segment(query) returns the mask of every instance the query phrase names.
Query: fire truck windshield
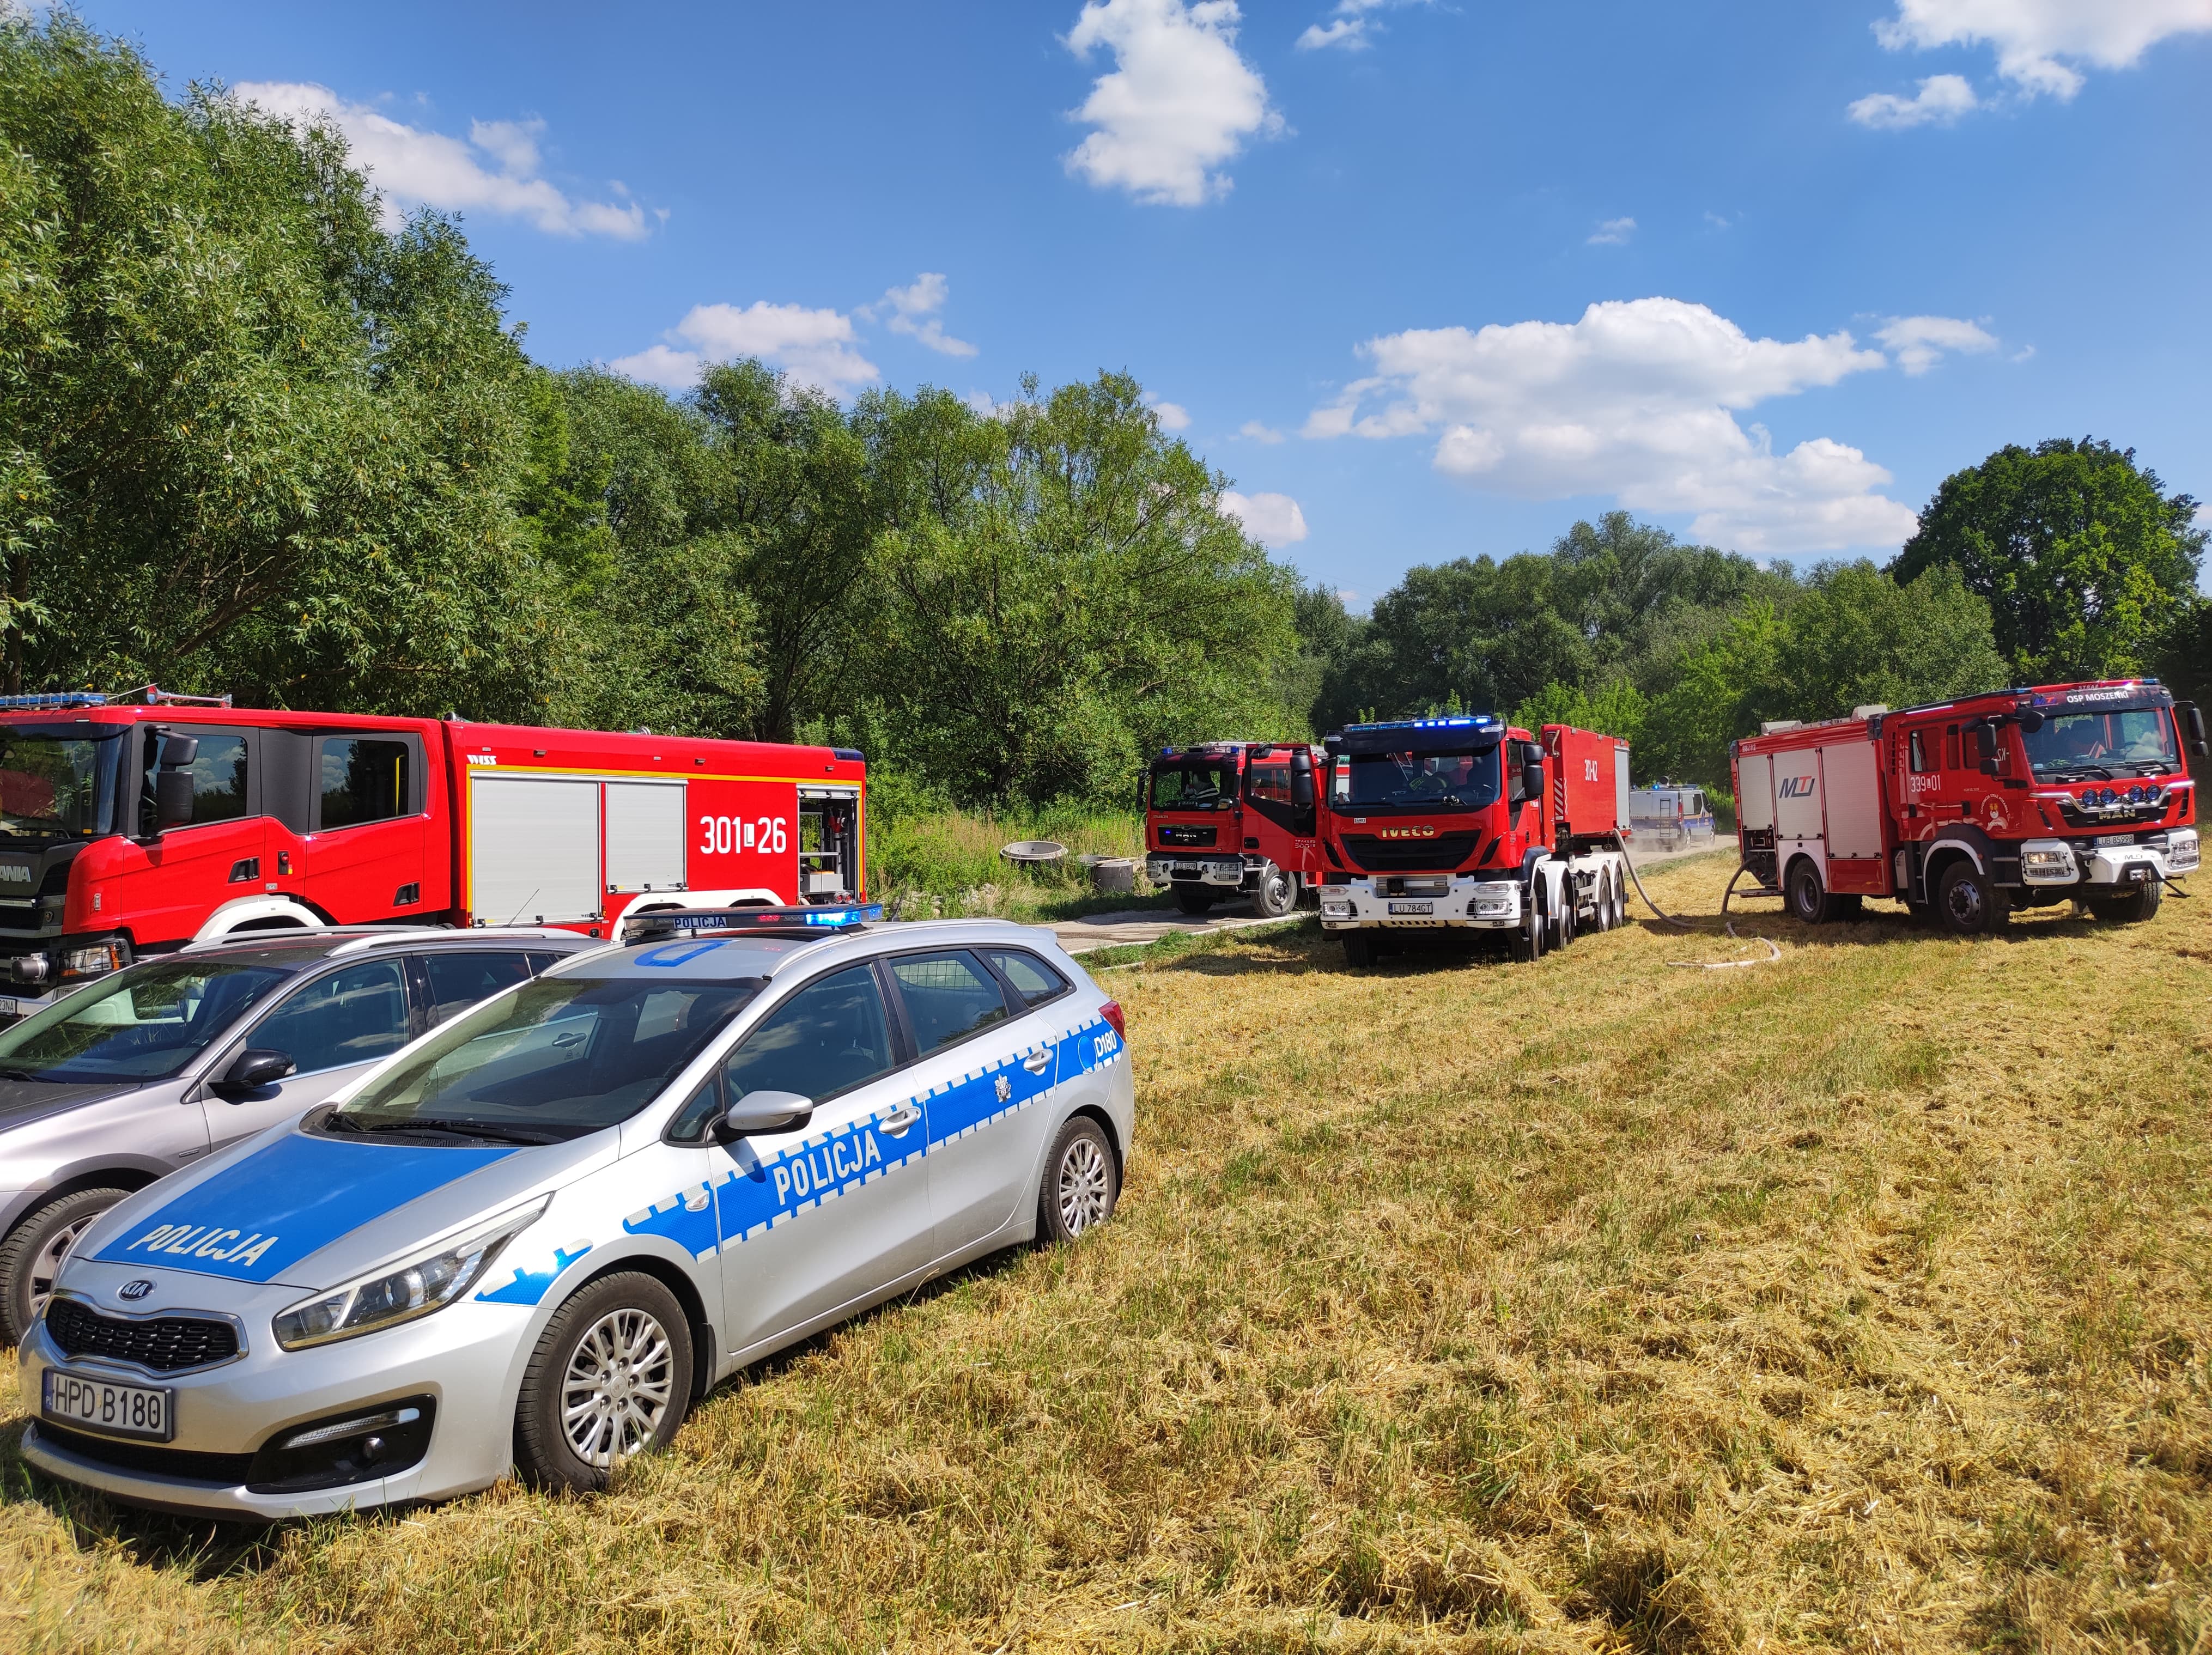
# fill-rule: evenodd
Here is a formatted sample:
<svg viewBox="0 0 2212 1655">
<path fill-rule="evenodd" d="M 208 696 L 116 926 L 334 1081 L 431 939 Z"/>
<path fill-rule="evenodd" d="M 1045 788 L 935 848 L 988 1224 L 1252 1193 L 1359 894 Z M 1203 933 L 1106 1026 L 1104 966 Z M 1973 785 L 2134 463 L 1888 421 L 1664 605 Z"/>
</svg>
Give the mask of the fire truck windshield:
<svg viewBox="0 0 2212 1655">
<path fill-rule="evenodd" d="M 1200 811 L 1230 809 L 1237 803 L 1237 773 L 1234 760 L 1185 759 L 1161 761 L 1153 767 L 1152 796 L 1153 808 L 1159 810 Z"/>
<path fill-rule="evenodd" d="M 95 740 L 19 727 L 0 727 L 0 839 L 89 839 L 112 832 L 119 741 L 113 737 Z"/>
<path fill-rule="evenodd" d="M 2040 779 L 2055 780 L 2075 775 L 2156 774 L 2179 770 L 2171 714 L 2163 706 L 2142 706 L 2049 715 L 2039 731 L 2021 731 L 2033 774 Z"/>
<path fill-rule="evenodd" d="M 1357 755 L 1337 760 L 1331 802 L 1337 809 L 1460 811 L 1482 809 L 1497 800 L 1499 791 L 1498 748 L 1494 743 L 1476 749 L 1454 752 Z"/>
</svg>

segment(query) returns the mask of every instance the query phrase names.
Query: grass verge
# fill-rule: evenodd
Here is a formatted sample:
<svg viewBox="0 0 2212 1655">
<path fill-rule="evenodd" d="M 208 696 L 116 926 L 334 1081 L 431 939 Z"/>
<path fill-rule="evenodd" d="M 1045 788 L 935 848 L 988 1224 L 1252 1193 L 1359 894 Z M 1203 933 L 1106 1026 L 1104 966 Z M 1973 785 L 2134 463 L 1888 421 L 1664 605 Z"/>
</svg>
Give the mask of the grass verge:
<svg viewBox="0 0 2212 1655">
<path fill-rule="evenodd" d="M 1955 943 L 1888 917 L 1812 931 L 1753 913 L 1784 958 L 1740 972 L 1682 971 L 1672 963 L 1741 957 L 1729 938 L 1645 924 L 1583 939 L 1534 966 L 1439 952 L 1353 973 L 1310 929 L 1223 940 L 1110 978 L 1128 1014 L 1142 1132 L 1117 1220 L 1072 1250 L 1002 1257 L 829 1336 L 713 1395 L 665 1455 L 633 1468 L 605 1498 L 562 1502 L 507 1487 L 430 1512 L 289 1528 L 254 1542 L 137 1516 L 29 1480 L 0 1432 L 0 1639 L 12 1650 L 624 1651 L 881 1649 L 2200 1651 L 2212 1645 L 2212 1212 L 2203 1169 L 2212 1162 L 2212 918 L 2179 901 L 2133 929 L 2033 914 L 1997 941 Z M 1653 868 L 1646 884 L 1669 911 L 1711 914 L 1729 867 L 1723 858 Z"/>
</svg>

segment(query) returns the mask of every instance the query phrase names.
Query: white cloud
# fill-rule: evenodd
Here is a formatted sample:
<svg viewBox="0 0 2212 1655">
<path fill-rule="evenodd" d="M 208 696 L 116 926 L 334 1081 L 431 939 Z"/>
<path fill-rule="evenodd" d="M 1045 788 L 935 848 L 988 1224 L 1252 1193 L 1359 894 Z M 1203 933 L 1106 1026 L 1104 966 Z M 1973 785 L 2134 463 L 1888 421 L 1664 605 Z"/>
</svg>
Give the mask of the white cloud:
<svg viewBox="0 0 2212 1655">
<path fill-rule="evenodd" d="M 2212 31 L 2212 0 L 1896 0 L 1897 15 L 1875 23 L 1876 36 L 1888 50 L 1928 50 L 1949 45 L 1990 45 L 1996 51 L 1998 73 L 2027 96 L 2046 94 L 2070 100 L 2084 82 L 2076 64 L 2110 70 L 2130 67 L 2152 46 L 2170 37 Z"/>
<path fill-rule="evenodd" d="M 1943 317 L 1919 316 L 1892 318 L 1873 336 L 1893 353 L 1898 364 L 1909 377 L 1926 373 L 1947 352 L 1980 354 L 1996 351 L 2001 342 L 1975 322 Z"/>
<path fill-rule="evenodd" d="M 1098 187 L 1121 187 L 1149 203 L 1194 206 L 1226 193 L 1232 182 L 1220 169 L 1255 135 L 1274 136 L 1284 130 L 1280 116 L 1270 108 L 1264 81 L 1235 50 L 1239 8 L 1229 0 L 1089 0 L 1065 42 L 1079 58 L 1103 45 L 1114 53 L 1116 68 L 1098 78 L 1075 118 L 1095 129 L 1066 160 L 1067 167 Z"/>
<path fill-rule="evenodd" d="M 1146 393 L 1145 399 L 1146 405 L 1151 409 L 1162 429 L 1170 432 L 1186 430 L 1191 425 L 1191 416 L 1182 405 L 1162 399 L 1154 393 Z"/>
<path fill-rule="evenodd" d="M 1371 34 L 1383 32 L 1374 14 L 1397 4 L 1428 3 L 1430 0 L 1339 0 L 1326 21 L 1312 24 L 1298 36 L 1294 45 L 1300 51 L 1339 47 L 1349 51 L 1364 50 L 1370 42 Z"/>
<path fill-rule="evenodd" d="M 878 377 L 878 370 L 855 349 L 858 341 L 850 318 L 837 311 L 757 301 L 744 309 L 725 303 L 694 306 L 660 343 L 610 364 L 617 373 L 673 389 L 688 389 L 708 364 L 743 356 L 757 357 L 784 371 L 792 379 L 838 397 Z"/>
<path fill-rule="evenodd" d="M 1625 245 L 1632 237 L 1637 227 L 1637 221 L 1632 217 L 1621 217 L 1601 222 L 1596 231 L 1587 239 L 1588 245 Z"/>
<path fill-rule="evenodd" d="M 1285 440 L 1282 433 L 1257 421 L 1249 421 L 1240 427 L 1238 434 L 1243 438 L 1267 446 L 1280 444 Z"/>
<path fill-rule="evenodd" d="M 383 197 L 386 227 L 396 227 L 410 204 L 453 211 L 475 209 L 524 218 L 547 233 L 573 236 L 592 233 L 635 240 L 648 233 L 644 211 L 635 201 L 596 202 L 574 199 L 540 175 L 542 120 L 473 123 L 468 141 L 398 122 L 369 106 L 349 102 L 319 83 L 248 82 L 233 88 L 240 98 L 296 125 L 324 124 L 344 136 L 353 165 L 368 173 Z"/>
<path fill-rule="evenodd" d="M 1298 503 L 1292 497 L 1278 493 L 1259 493 L 1249 496 L 1234 490 L 1224 490 L 1218 497 L 1220 510 L 1240 519 L 1248 533 L 1269 548 L 1295 543 L 1306 539 L 1309 530 Z"/>
<path fill-rule="evenodd" d="M 930 349 L 954 357 L 970 357 L 978 354 L 976 346 L 945 333 L 939 314 L 949 298 L 949 282 L 942 273 L 921 272 L 909 287 L 889 288 L 877 306 L 863 306 L 858 313 L 872 321 L 879 307 L 887 307 L 890 312 L 886 324 L 890 331 L 913 337 Z"/>
<path fill-rule="evenodd" d="M 1857 449 L 1820 437 L 1777 455 L 1763 427 L 1739 425 L 1735 411 L 1887 366 L 1887 358 L 1842 331 L 1790 343 L 1752 336 L 1707 307 L 1668 298 L 1593 303 L 1578 321 L 1413 330 L 1374 339 L 1361 349 L 1377 370 L 1309 417 L 1307 436 L 1388 438 L 1435 433 L 1435 468 L 1485 488 L 1529 500 L 1603 494 L 1632 510 L 1695 513 L 1692 533 L 1745 551 L 1771 553 L 1898 544 L 1915 530 L 1912 510 L 1875 492 L 1892 477 Z"/>
<path fill-rule="evenodd" d="M 1917 96 L 1908 99 L 1886 93 L 1868 94 L 1848 106 L 1847 115 L 1860 124 L 1880 130 L 1902 130 L 1933 123 L 1947 124 L 1981 106 L 1970 83 L 1958 75 L 1944 74 L 1922 79 Z"/>
</svg>

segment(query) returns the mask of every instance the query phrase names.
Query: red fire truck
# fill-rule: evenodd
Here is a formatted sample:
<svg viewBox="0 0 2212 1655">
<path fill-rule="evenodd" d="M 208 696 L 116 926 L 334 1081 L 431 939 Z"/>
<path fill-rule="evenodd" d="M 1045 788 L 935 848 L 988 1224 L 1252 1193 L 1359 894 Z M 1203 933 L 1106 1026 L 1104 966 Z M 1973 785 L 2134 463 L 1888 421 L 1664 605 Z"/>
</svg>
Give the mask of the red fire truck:
<svg viewBox="0 0 2212 1655">
<path fill-rule="evenodd" d="M 1624 922 L 1628 872 L 1623 851 L 1630 786 L 1628 744 L 1616 738 L 1564 725 L 1546 725 L 1534 736 L 1485 714 L 1358 724 L 1329 735 L 1321 838 L 1327 864 L 1320 903 L 1323 929 L 1342 939 L 1348 964 L 1367 964 L 1380 937 L 1401 930 L 1466 930 L 1510 934 L 1524 960 L 1569 943 L 1583 924 L 1605 930 Z"/>
<path fill-rule="evenodd" d="M 1796 916 L 1811 923 L 1855 915 L 1865 897 L 1896 898 L 1961 935 L 1999 927 L 2011 909 L 2072 899 L 2106 919 L 2142 920 L 2157 912 L 2164 886 L 2199 866 L 2192 788 L 2183 752 L 2207 751 L 2202 713 L 2153 681 L 2110 681 L 2008 689 L 1899 712 L 1861 706 L 1850 718 L 1811 724 L 1775 722 L 1732 745 L 1741 862 L 1768 894 L 1782 894 Z"/>
<path fill-rule="evenodd" d="M 1290 913 L 1323 869 L 1316 834 L 1316 776 L 1324 755 L 1311 745 L 1221 742 L 1164 750 L 1149 771 L 1146 788 L 1147 875 L 1156 884 L 1171 888 L 1184 912 L 1203 913 L 1217 901 L 1242 893 L 1249 896 L 1254 912 L 1272 918 Z"/>
<path fill-rule="evenodd" d="M 0 698 L 0 980 L 22 991 L 9 1015 L 145 954 L 237 931 L 376 922 L 470 925 L 544 923 L 600 934 L 629 908 L 845 900 L 862 895 L 863 757 L 858 751 L 428 719 L 261 711 L 152 691 L 129 706 L 94 694 Z"/>
</svg>

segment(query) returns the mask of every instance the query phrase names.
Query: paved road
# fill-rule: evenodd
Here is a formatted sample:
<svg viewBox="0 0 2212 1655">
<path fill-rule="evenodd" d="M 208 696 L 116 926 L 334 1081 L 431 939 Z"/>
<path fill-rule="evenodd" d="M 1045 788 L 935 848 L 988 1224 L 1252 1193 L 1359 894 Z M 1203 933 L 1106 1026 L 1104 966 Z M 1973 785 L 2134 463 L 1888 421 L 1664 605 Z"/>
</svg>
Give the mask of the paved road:
<svg viewBox="0 0 2212 1655">
<path fill-rule="evenodd" d="M 1203 918 L 1188 916 L 1174 908 L 1146 908 L 1087 915 L 1079 919 L 1055 923 L 1053 928 L 1063 949 L 1076 955 L 1103 949 L 1148 944 L 1172 934 L 1199 936 L 1278 923 L 1253 914 L 1246 899 L 1220 904 Z M 1733 838 L 1725 837 L 1674 851 L 1633 851 L 1631 859 L 1638 869 L 1730 846 Z"/>
</svg>

